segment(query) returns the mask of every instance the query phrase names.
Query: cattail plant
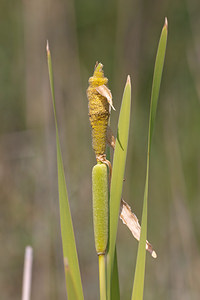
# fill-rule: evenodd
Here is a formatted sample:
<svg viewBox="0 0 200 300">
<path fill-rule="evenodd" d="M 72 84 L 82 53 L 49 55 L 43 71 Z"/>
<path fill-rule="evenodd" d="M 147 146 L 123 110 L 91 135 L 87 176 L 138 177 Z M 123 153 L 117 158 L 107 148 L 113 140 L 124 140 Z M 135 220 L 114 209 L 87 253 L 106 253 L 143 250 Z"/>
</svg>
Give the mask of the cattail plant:
<svg viewBox="0 0 200 300">
<path fill-rule="evenodd" d="M 108 79 L 105 77 L 102 69 L 103 65 L 100 63 L 96 63 L 96 64 L 93 76 L 89 78 L 89 86 L 87 91 L 89 112 L 89 117 L 92 129 L 92 142 L 96 157 L 97 163 L 93 168 L 92 173 L 93 215 L 94 231 L 96 251 L 99 258 L 99 270 L 100 292 L 101 300 L 106 299 L 106 288 L 105 259 L 105 254 L 107 249 L 108 239 L 108 202 L 107 169 L 105 164 L 108 164 L 110 173 L 111 173 L 111 164 L 106 158 L 105 150 L 106 151 L 107 130 L 111 107 L 113 107 L 112 102 L 112 95 L 107 86 Z"/>
<path fill-rule="evenodd" d="M 155 122 L 155 118 L 164 62 L 167 40 L 167 19 L 165 19 L 165 23 L 162 30 L 157 52 L 152 88 L 149 122 L 146 177 L 141 227 L 136 216 L 131 210 L 130 206 L 122 199 L 122 190 L 126 158 L 128 144 L 131 104 L 131 86 L 130 75 L 127 79 L 122 99 L 117 131 L 117 139 L 114 138 L 108 125 L 111 112 L 111 109 L 114 109 L 111 91 L 107 88 L 108 79 L 104 76 L 102 63 L 96 63 L 93 76 L 89 78 L 89 86 L 87 91 L 89 112 L 89 117 L 92 129 L 92 143 L 96 158 L 96 164 L 92 169 L 93 219 L 96 251 L 99 259 L 100 300 L 120 300 L 118 276 L 117 257 L 116 241 L 118 222 L 119 216 L 131 231 L 133 235 L 139 242 L 134 281 L 132 295 L 129 299 L 136 300 L 143 300 L 146 253 L 147 249 L 155 259 L 156 254 L 151 245 L 147 240 L 147 210 L 149 171 L 149 165 L 153 131 Z M 67 193 L 57 123 L 53 80 L 51 56 L 48 44 L 47 45 L 47 53 L 50 82 L 53 104 L 56 132 L 58 179 L 60 211 L 60 217 L 63 252 L 63 258 L 67 290 L 69 300 L 84 299 L 78 260 L 71 216 Z M 106 144 L 109 144 L 114 149 L 113 164 L 106 158 Z"/>
</svg>

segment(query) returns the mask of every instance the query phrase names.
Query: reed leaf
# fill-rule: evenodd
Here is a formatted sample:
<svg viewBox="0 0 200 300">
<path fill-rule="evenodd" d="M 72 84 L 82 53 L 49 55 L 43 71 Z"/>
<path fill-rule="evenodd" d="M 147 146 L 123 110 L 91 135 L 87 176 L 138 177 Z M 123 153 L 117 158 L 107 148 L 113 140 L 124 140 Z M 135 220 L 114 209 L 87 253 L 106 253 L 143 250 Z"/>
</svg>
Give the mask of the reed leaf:
<svg viewBox="0 0 200 300">
<path fill-rule="evenodd" d="M 120 291 L 119 280 L 118 267 L 117 254 L 117 250 L 115 245 L 115 252 L 113 266 L 112 276 L 111 281 L 110 294 L 111 300 L 120 300 Z M 110 161 L 110 147 L 107 147 L 106 152 L 106 156 L 109 161 Z M 110 191 L 108 191 L 108 195 L 109 201 L 110 203 Z M 108 294 L 108 290 L 107 288 L 107 292 Z M 110 127 L 110 124 L 109 125 Z"/>
<path fill-rule="evenodd" d="M 56 131 L 57 162 L 58 174 L 58 188 L 59 194 L 60 216 L 60 221 L 62 241 L 63 251 L 63 257 L 65 273 L 66 282 L 68 298 L 69 300 L 73 300 L 75 299 L 80 300 L 84 300 L 81 279 L 78 260 L 77 252 L 72 221 L 70 209 L 69 205 L 68 196 L 65 178 L 63 163 L 60 144 L 59 137 L 57 121 L 55 99 L 53 78 L 53 74 L 51 56 L 48 44 L 47 42 L 47 56 L 49 75 L 51 91 L 55 123 Z"/>
<path fill-rule="evenodd" d="M 111 296 L 111 281 L 114 263 L 115 252 L 115 248 L 118 224 L 120 203 L 121 199 L 123 182 L 125 166 L 127 152 L 129 129 L 130 120 L 131 100 L 131 89 L 130 76 L 128 76 L 123 96 L 122 101 L 119 118 L 118 125 L 116 144 L 114 154 L 112 175 L 110 193 L 110 211 L 109 209 L 110 216 L 109 220 L 110 224 L 109 231 L 109 244 L 108 253 L 107 268 L 107 272 L 108 300 Z"/>
<path fill-rule="evenodd" d="M 113 266 L 111 282 L 111 300 L 120 300 L 120 293 L 119 278 L 118 271 L 117 254 L 117 250 L 115 246 L 115 252 Z"/>
<path fill-rule="evenodd" d="M 167 36 L 168 32 L 167 19 L 165 19 L 165 23 L 161 33 L 160 39 L 158 47 L 156 59 L 155 63 L 153 80 L 151 98 L 150 112 L 149 123 L 148 146 L 147 157 L 146 180 L 145 185 L 143 206 L 142 219 L 140 240 L 138 250 L 134 280 L 132 296 L 132 300 L 143 300 L 144 286 L 145 268 L 146 256 L 146 252 L 145 245 L 146 247 L 147 229 L 147 212 L 148 196 L 149 174 L 149 164 L 151 148 L 152 138 L 154 128 L 155 124 L 155 119 L 157 107 L 159 93 L 161 81 L 164 62 L 167 42 Z"/>
</svg>

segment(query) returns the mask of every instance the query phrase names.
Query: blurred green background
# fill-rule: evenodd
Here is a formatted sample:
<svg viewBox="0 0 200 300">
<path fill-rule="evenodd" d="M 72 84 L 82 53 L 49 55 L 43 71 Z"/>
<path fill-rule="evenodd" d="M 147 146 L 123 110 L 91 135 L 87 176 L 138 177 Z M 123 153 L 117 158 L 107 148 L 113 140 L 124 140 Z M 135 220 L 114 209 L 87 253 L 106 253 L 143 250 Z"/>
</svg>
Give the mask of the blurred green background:
<svg viewBox="0 0 200 300">
<path fill-rule="evenodd" d="M 155 261 L 148 253 L 145 284 L 145 299 L 174 300 L 188 300 L 199 299 L 200 295 L 200 146 L 200 4 L 199 0 L 170 0 L 162 1 L 128 0 L 124 1 L 70 0 L 22 0 L 0 0 L 0 186 L 0 299 L 5 300 L 21 298 L 21 292 L 24 249 L 27 244 L 33 245 L 34 257 L 32 291 L 32 299 L 42 300 L 66 299 L 59 223 L 56 160 L 55 133 L 45 51 L 46 40 L 49 40 L 52 55 L 55 81 L 58 119 L 70 202 L 74 224 L 85 296 L 87 300 L 98 299 L 98 264 L 94 246 L 92 218 L 91 183 L 91 170 L 96 161 L 91 145 L 91 133 L 88 116 L 86 89 L 96 61 L 103 62 L 105 74 L 109 79 L 109 86 L 112 91 L 116 112 L 112 112 L 111 127 L 115 134 L 123 89 L 127 75 L 131 74 L 133 99 L 130 138 L 124 186 L 123 197 L 132 207 L 137 216 L 141 219 L 145 173 L 149 106 L 154 63 L 160 33 L 167 15 L 169 24 L 169 36 L 151 158 L 148 224 L 148 238 L 157 252 L 158 257 Z M 133 238 L 127 228 L 119 222 L 118 247 L 121 299 L 130 299 L 138 244 Z"/>
</svg>

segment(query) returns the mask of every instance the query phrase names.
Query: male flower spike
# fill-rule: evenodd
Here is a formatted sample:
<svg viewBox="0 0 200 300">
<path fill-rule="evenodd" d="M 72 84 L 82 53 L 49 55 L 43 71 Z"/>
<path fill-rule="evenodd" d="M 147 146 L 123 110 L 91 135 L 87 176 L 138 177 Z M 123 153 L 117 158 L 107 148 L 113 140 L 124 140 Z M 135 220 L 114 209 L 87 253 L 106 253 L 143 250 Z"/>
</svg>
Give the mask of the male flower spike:
<svg viewBox="0 0 200 300">
<path fill-rule="evenodd" d="M 112 95 L 110 91 L 107 86 L 108 80 L 104 75 L 103 70 L 102 71 L 103 66 L 101 63 L 97 63 L 94 72 L 93 76 L 89 78 L 89 86 L 87 90 L 88 103 L 89 111 L 89 119 L 91 124 L 92 130 L 92 137 L 93 149 L 94 149 L 97 161 L 100 161 L 106 163 L 106 157 L 105 153 L 106 147 L 106 137 L 109 117 L 110 115 L 110 110 L 111 106 L 114 109 L 112 102 Z"/>
</svg>

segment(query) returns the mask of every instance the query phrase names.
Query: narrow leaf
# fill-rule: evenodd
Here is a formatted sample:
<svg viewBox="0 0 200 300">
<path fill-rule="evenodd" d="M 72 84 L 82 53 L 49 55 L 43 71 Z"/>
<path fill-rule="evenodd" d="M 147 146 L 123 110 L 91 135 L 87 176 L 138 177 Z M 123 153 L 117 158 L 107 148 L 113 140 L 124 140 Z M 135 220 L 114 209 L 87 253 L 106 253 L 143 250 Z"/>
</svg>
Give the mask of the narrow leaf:
<svg viewBox="0 0 200 300">
<path fill-rule="evenodd" d="M 158 47 L 155 65 L 154 72 L 152 88 L 151 101 L 149 124 L 148 146 L 147 157 L 146 180 L 145 184 L 144 197 L 142 218 L 141 233 L 139 245 L 138 250 L 136 265 L 134 282 L 132 296 L 132 300 L 143 300 L 144 285 L 145 269 L 146 253 L 146 249 L 147 227 L 147 205 L 148 195 L 149 173 L 149 163 L 151 147 L 152 138 L 155 121 L 156 112 L 158 99 L 163 68 L 165 56 L 167 41 L 167 34 L 168 30 L 167 25 L 167 19 L 165 19 L 165 23 L 161 33 L 161 35 Z"/>
<path fill-rule="evenodd" d="M 115 251 L 114 260 L 112 273 L 111 284 L 111 300 L 120 300 L 120 290 L 119 281 L 118 272 L 117 255 L 117 250 L 115 247 Z"/>
<path fill-rule="evenodd" d="M 74 300 L 76 294 L 76 299 L 80 300 L 84 299 L 83 295 L 81 279 L 80 273 L 77 253 L 74 234 L 69 204 L 63 164 L 60 144 L 58 130 L 56 114 L 55 98 L 54 91 L 53 75 L 52 66 L 51 56 L 48 44 L 47 42 L 47 57 L 49 73 L 50 84 L 52 97 L 53 106 L 56 132 L 57 160 L 58 174 L 58 189 L 59 193 L 60 215 L 60 220 L 62 241 L 64 262 L 65 274 L 67 290 L 69 300 Z"/>
<path fill-rule="evenodd" d="M 111 291 L 110 289 L 108 293 L 108 285 L 107 288 L 107 295 L 109 292 L 111 300 L 120 300 L 120 291 L 119 280 L 118 269 L 117 254 L 117 250 L 115 246 L 115 253 L 114 257 L 113 268 L 111 282 Z M 107 147 L 106 152 L 106 156 L 109 161 L 110 161 L 110 147 Z M 110 189 L 108 192 L 109 200 L 109 204 L 110 202 Z M 108 133 L 109 128 L 108 126 L 107 133 Z M 111 133 L 112 135 L 112 132 Z"/>
<path fill-rule="evenodd" d="M 115 149 L 114 153 L 113 166 L 110 194 L 110 218 L 109 239 L 108 258 L 107 271 L 108 295 L 108 299 L 110 299 L 111 280 L 114 262 L 115 248 L 118 224 L 120 203 L 121 199 L 122 190 L 124 174 L 125 166 L 127 151 L 128 139 L 130 119 L 131 101 L 131 89 L 130 76 L 128 76 L 123 96 L 120 113 L 118 124 L 118 129 Z"/>
</svg>

